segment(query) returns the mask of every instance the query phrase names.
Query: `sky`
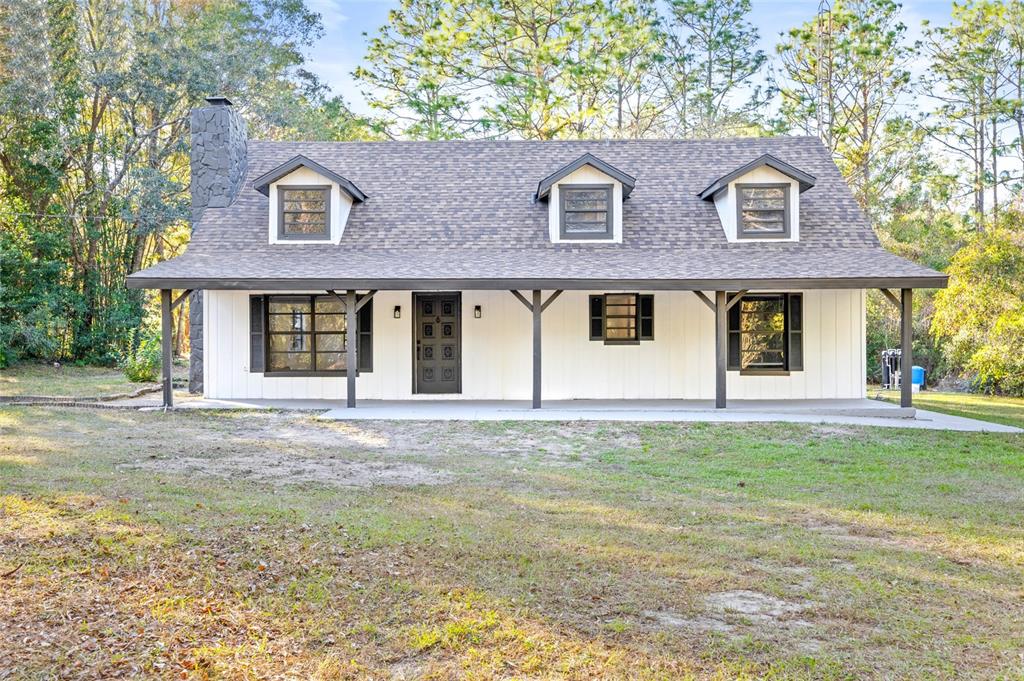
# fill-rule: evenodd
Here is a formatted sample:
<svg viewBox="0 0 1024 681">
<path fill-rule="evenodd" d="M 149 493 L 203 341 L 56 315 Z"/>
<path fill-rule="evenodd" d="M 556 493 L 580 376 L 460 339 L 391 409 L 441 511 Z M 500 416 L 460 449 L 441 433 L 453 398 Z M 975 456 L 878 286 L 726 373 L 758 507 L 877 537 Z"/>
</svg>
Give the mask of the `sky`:
<svg viewBox="0 0 1024 681">
<path fill-rule="evenodd" d="M 372 35 L 388 20 L 388 12 L 399 3 L 394 0 L 305 0 L 308 7 L 321 15 L 324 28 L 324 36 L 308 53 L 308 67 L 330 86 L 334 92 L 343 96 L 357 113 L 370 113 L 351 73 L 364 57 L 367 39 L 364 33 Z M 817 12 L 818 1 L 774 0 L 752 0 L 751 22 L 757 26 L 761 37 L 761 48 L 771 56 L 780 34 L 810 18 Z M 921 36 L 920 23 L 926 19 L 937 25 L 949 21 L 952 0 L 906 0 L 903 4 L 903 19 L 908 28 L 908 38 L 913 40 Z"/>
</svg>

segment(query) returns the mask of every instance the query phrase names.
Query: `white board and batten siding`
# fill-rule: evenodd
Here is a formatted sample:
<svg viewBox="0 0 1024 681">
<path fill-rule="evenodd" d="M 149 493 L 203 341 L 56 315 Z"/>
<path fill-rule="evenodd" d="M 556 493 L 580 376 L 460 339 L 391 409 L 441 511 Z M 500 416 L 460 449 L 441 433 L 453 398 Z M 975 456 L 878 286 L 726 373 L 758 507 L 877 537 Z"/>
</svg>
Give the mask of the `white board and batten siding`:
<svg viewBox="0 0 1024 681">
<path fill-rule="evenodd" d="M 692 292 L 655 292 L 655 339 L 635 345 L 617 346 L 589 340 L 589 294 L 603 292 L 565 291 L 543 314 L 543 399 L 713 399 L 715 394 L 714 315 Z M 804 369 L 785 376 L 742 376 L 737 372 L 728 372 L 729 399 L 800 399 L 861 398 L 865 396 L 865 296 L 863 290 L 816 290 L 804 292 Z M 529 400 L 532 388 L 532 325 L 530 312 L 507 291 L 463 291 L 462 296 L 462 393 L 448 398 Z M 345 377 L 268 377 L 249 371 L 249 292 L 206 291 L 204 304 L 205 358 L 205 396 L 224 399 L 345 399 Z M 374 296 L 373 371 L 361 373 L 356 382 L 359 399 L 442 399 L 447 396 L 413 395 L 413 309 L 411 292 L 381 291 Z M 393 318 L 394 306 L 401 306 L 401 319 Z M 481 305 L 482 317 L 476 320 L 472 310 Z"/>
</svg>

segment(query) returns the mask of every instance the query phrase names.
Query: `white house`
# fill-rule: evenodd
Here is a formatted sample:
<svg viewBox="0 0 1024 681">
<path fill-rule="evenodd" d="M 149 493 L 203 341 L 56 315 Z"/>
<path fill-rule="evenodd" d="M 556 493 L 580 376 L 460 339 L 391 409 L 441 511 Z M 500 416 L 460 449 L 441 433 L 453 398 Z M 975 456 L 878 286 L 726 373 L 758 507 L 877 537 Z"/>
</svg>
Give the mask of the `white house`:
<svg viewBox="0 0 1024 681">
<path fill-rule="evenodd" d="M 214 98 L 192 114 L 193 235 L 186 254 L 130 275 L 130 287 L 162 289 L 167 341 L 170 308 L 191 293 L 192 388 L 212 398 L 283 398 L 416 400 L 445 398 L 502 400 L 581 399 L 716 399 L 800 399 L 861 398 L 865 392 L 865 290 L 878 287 L 904 311 L 903 362 L 911 363 L 909 314 L 913 288 L 946 286 L 946 276 L 884 251 L 825 148 L 816 139 L 789 137 L 709 140 L 373 142 L 344 143 L 248 141 L 244 123 L 226 99 Z M 910 406 L 909 380 L 903 406 Z"/>
</svg>

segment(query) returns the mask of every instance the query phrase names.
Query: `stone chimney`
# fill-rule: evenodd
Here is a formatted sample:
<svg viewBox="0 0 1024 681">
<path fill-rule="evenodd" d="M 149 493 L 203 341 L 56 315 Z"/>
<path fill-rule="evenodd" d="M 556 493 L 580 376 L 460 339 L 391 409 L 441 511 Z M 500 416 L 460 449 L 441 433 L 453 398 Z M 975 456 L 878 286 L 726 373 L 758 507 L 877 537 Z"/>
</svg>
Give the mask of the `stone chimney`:
<svg viewBox="0 0 1024 681">
<path fill-rule="evenodd" d="M 191 137 L 191 207 L 192 229 L 196 230 L 206 208 L 229 206 L 237 196 L 245 179 L 247 167 L 247 138 L 245 121 L 233 108 L 227 97 L 207 97 L 207 106 L 192 110 L 190 117 Z M 190 348 L 189 391 L 193 393 L 202 393 L 203 387 L 203 291 L 194 291 L 189 298 Z"/>
<path fill-rule="evenodd" d="M 208 97 L 208 106 L 192 110 L 190 119 L 191 131 L 191 193 L 193 229 L 207 207 L 227 207 L 234 199 L 240 190 L 246 173 L 247 159 L 247 139 L 245 122 L 226 97 Z"/>
</svg>

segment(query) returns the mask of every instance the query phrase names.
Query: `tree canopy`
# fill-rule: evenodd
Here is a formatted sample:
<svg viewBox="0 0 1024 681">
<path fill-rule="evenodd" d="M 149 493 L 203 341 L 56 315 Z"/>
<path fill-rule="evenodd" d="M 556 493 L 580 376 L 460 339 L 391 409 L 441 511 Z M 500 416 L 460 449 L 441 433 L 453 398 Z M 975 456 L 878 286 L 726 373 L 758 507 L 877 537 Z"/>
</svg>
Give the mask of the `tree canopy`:
<svg viewBox="0 0 1024 681">
<path fill-rule="evenodd" d="M 241 108 L 253 137 L 275 139 L 625 138 L 792 134 L 816 135 L 830 151 L 887 248 L 952 275 L 950 289 L 917 297 L 918 357 L 935 373 L 965 378 L 983 389 L 1024 393 L 1024 349 L 1021 188 L 1024 183 L 1024 0 L 971 0 L 955 3 L 947 26 L 922 25 L 918 42 L 897 0 L 838 0 L 825 12 L 808 11 L 766 52 L 745 0 L 400 0 L 378 31 L 366 37 L 365 57 L 352 75 L 370 110 L 358 116 L 316 76 L 305 54 L 323 35 L 322 19 L 299 0 L 17 0 L 0 5 L 0 364 L 21 357 L 107 362 L 151 322 L 146 295 L 126 290 L 123 279 L 134 269 L 181 252 L 189 238 L 187 114 L 209 94 L 227 95 Z M 878 349 L 895 344 L 895 310 L 872 297 L 869 306 L 869 368 Z M 178 315 L 175 334 L 178 351 L 184 351 L 186 315 Z"/>
</svg>

